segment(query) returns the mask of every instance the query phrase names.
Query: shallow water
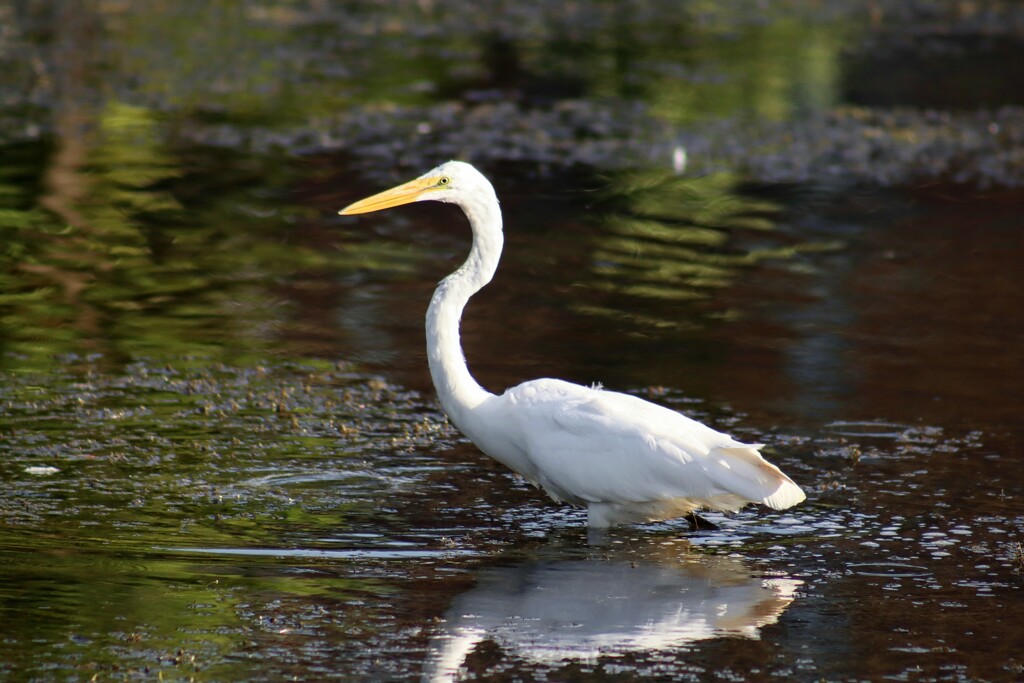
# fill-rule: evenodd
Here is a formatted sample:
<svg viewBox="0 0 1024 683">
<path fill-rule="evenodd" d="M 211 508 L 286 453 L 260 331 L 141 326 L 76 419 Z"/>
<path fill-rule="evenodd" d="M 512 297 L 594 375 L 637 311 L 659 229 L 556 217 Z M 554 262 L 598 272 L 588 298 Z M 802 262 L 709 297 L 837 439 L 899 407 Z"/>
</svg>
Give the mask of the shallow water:
<svg viewBox="0 0 1024 683">
<path fill-rule="evenodd" d="M 711 227 L 714 245 L 687 246 L 694 265 L 715 269 L 713 282 L 677 277 L 678 298 L 646 287 L 646 273 L 664 267 L 656 235 L 629 221 L 639 200 L 611 196 L 585 210 L 569 181 L 558 201 L 503 188 L 509 223 L 508 255 L 497 280 L 467 311 L 465 346 L 473 369 L 493 389 L 533 375 L 552 374 L 638 392 L 768 448 L 766 452 L 809 491 L 807 503 L 777 514 L 750 508 L 734 516 L 708 515 L 722 529 L 694 534 L 672 522 L 587 536 L 583 512 L 554 506 L 466 444 L 439 414 L 424 370 L 420 317 L 436 275 L 458 259 L 466 241 L 457 217 L 440 207 L 379 217 L 383 253 L 407 240 L 432 258 L 402 256 L 394 270 L 363 274 L 344 265 L 297 272 L 270 293 L 283 313 L 252 342 L 267 354 L 257 363 L 243 336 L 225 342 L 223 329 L 256 329 L 264 307 L 248 307 L 217 329 L 187 338 L 191 354 L 121 363 L 105 350 L 139 342 L 115 336 L 74 340 L 97 348 L 92 355 L 6 352 L 0 430 L 4 436 L 0 601 L 6 626 L 0 659 L 9 675 L 45 678 L 162 675 L 210 680 L 350 677 L 450 679 L 458 674 L 601 680 L 622 675 L 680 680 L 796 678 L 1012 679 L 1020 669 L 1020 633 L 1012 616 L 1022 605 L 1020 426 L 1011 398 L 1021 368 L 1004 344 L 1018 335 L 1019 291 L 991 272 L 1020 253 L 1019 232 L 1006 229 L 997 245 L 978 238 L 980 230 L 1000 231 L 1015 204 L 895 193 L 866 197 L 871 212 L 847 198 L 777 199 L 772 208 L 738 190 L 733 202 L 755 202 L 765 227 Z M 158 313 L 122 312 L 127 330 Z M 204 306 L 202 287 L 176 302 Z M 173 305 L 158 329 L 181 325 Z M 972 231 L 954 229 L 957 214 L 972 217 Z M 673 245 L 692 244 L 687 227 Z"/>
<path fill-rule="evenodd" d="M 39 2 L 0 35 L 0 57 L 34 49 L 41 72 L 68 75 L 71 83 L 5 96 L 0 199 L 0 678 L 14 680 L 454 680 L 1014 680 L 1024 675 L 1022 457 L 1024 193 L 932 180 L 889 188 L 835 181 L 766 185 L 760 171 L 700 165 L 680 174 L 661 162 L 640 163 L 631 123 L 587 102 L 643 102 L 659 122 L 778 119 L 893 95 L 848 88 L 843 79 L 886 66 L 855 50 L 880 39 L 838 9 L 737 19 L 729 8 L 664 22 L 673 4 L 619 17 L 607 9 L 580 17 L 530 10 L 497 18 L 493 42 L 480 22 L 446 54 L 465 69 L 423 58 L 464 27 L 452 13 L 407 35 L 412 9 L 384 20 L 368 5 L 350 13 L 275 4 L 238 12 L 215 2 L 204 20 L 69 2 L 94 20 L 52 24 L 53 6 Z M 421 319 L 435 282 L 459 263 L 468 248 L 468 230 L 451 206 L 420 205 L 354 219 L 334 215 L 339 206 L 419 171 L 421 157 L 471 150 L 495 180 L 506 219 L 506 253 L 494 283 L 471 302 L 462 332 L 474 375 L 493 391 L 542 375 L 599 383 L 671 406 L 764 449 L 809 495 L 793 510 L 707 514 L 721 529 L 694 533 L 682 522 L 587 533 L 584 512 L 556 505 L 482 455 L 446 424 L 425 369 Z M 459 108 L 431 107 L 450 99 L 495 105 L 473 111 L 584 130 L 583 141 L 524 134 L 485 154 L 489 121 L 431 129 Z M 309 126 L 337 135 L 332 110 L 359 111 L 346 144 L 308 144 Z M 957 104 L 1013 104 L 1016 90 L 978 86 L 957 91 Z M 754 164 L 780 162 L 778 149 L 743 150 Z M 392 118 L 419 132 L 388 143 Z M 800 50 L 774 62 L 764 57 L 795 41 Z M 184 35 L 203 48 L 178 62 Z M 211 77 L 227 56 L 237 56 L 236 71 Z M 887 163 L 872 168 L 880 179 L 900 177 Z M 391 117 L 373 107 L 395 100 Z M 108 89 L 85 87 L 108 74 Z M 332 21 L 359 27 L 339 35 Z"/>
</svg>

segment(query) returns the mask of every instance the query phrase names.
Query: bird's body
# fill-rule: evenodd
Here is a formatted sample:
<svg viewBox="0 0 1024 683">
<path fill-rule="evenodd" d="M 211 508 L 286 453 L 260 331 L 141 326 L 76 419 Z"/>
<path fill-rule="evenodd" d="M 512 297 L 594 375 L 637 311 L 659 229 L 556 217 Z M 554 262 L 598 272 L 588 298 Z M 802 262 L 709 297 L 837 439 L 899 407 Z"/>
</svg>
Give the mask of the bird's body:
<svg viewBox="0 0 1024 683">
<path fill-rule="evenodd" d="M 781 510 L 803 501 L 804 492 L 774 465 L 761 458 L 757 445 L 743 444 L 677 412 L 630 395 L 549 379 L 531 380 L 494 396 L 471 377 L 459 341 L 459 321 L 468 299 L 490 281 L 498 265 L 503 243 L 501 212 L 492 185 L 473 166 L 460 162 L 448 162 L 415 180 L 346 207 L 342 214 L 364 213 L 415 201 L 434 200 L 457 204 L 465 211 L 473 230 L 473 247 L 465 263 L 440 283 L 427 310 L 426 325 L 429 369 L 443 408 L 456 427 L 487 454 L 547 491 L 554 500 L 587 507 L 591 527 L 667 519 L 688 514 L 699 508 L 734 511 L 753 501 Z"/>
</svg>

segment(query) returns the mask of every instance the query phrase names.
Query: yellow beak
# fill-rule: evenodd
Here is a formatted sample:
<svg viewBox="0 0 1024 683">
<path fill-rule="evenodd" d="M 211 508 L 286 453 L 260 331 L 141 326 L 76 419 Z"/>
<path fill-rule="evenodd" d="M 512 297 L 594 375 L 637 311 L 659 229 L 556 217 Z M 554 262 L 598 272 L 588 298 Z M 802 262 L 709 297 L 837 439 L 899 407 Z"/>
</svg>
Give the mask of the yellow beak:
<svg viewBox="0 0 1024 683">
<path fill-rule="evenodd" d="M 436 187 L 438 178 L 428 177 L 421 177 L 385 191 L 356 202 L 339 211 L 340 215 L 349 215 L 367 213 L 402 205 L 417 201 L 424 193 Z"/>
</svg>

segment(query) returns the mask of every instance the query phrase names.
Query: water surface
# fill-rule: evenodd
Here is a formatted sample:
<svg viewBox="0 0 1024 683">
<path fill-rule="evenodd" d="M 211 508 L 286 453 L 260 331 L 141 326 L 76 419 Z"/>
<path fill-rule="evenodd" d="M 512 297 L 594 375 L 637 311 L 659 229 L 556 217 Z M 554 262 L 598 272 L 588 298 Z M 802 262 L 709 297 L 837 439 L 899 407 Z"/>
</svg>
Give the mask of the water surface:
<svg viewBox="0 0 1024 683">
<path fill-rule="evenodd" d="M 854 110 L 853 119 L 891 122 L 865 131 L 831 126 L 828 116 L 892 101 L 894 94 L 863 75 L 910 51 L 926 64 L 944 65 L 951 37 L 938 38 L 932 17 L 897 41 L 883 18 L 825 6 L 758 13 L 673 3 L 620 12 L 521 9 L 484 18 L 427 3 L 384 11 L 367 3 L 343 11 L 317 5 L 214 3 L 199 18 L 162 6 L 25 3 L 0 37 L 0 56 L 12 76 L 4 91 L 0 164 L 0 677 L 12 680 L 1014 680 L 1022 673 L 1022 195 L 997 168 L 1013 168 L 1012 110 L 984 122 L 988 137 L 953 139 L 940 116 Z M 481 454 L 447 424 L 428 385 L 421 320 L 435 282 L 458 264 L 468 249 L 468 228 L 452 206 L 419 205 L 364 217 L 340 218 L 336 209 L 450 156 L 472 157 L 495 180 L 507 224 L 506 253 L 496 278 L 467 308 L 463 345 L 474 374 L 493 392 L 540 375 L 596 383 L 658 401 L 765 448 L 809 492 L 805 504 L 780 512 L 708 515 L 720 530 L 692 534 L 683 522 L 587 533 L 584 512 L 557 506 Z M 788 144 L 751 148 L 728 131 L 824 122 L 832 144 L 848 135 L 857 143 L 809 183 L 764 183 L 778 175 L 808 176 Z M 955 93 L 957 106 L 1014 106 L 1018 93 L 1000 76 Z M 963 182 L 963 148 L 1001 150 L 987 183 Z M 927 148 L 932 164 L 865 145 L 891 135 Z M 965 39 L 959 66 L 990 65 L 994 51 Z M 984 18 L 961 8 L 958 27 L 975 31 Z M 690 152 L 688 168 L 671 168 L 678 145 Z"/>
</svg>

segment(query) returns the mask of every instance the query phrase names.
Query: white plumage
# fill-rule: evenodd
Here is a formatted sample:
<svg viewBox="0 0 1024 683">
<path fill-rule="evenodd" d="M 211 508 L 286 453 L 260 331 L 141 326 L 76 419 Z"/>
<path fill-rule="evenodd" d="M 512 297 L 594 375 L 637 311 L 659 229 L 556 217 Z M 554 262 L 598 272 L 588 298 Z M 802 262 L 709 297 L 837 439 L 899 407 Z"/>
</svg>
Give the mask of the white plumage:
<svg viewBox="0 0 1024 683">
<path fill-rule="evenodd" d="M 417 201 L 440 201 L 461 206 L 473 229 L 473 246 L 465 263 L 437 286 L 426 316 L 428 359 L 432 378 L 444 410 L 455 425 L 483 451 L 546 490 L 553 499 L 588 508 L 588 524 L 593 527 L 667 519 L 688 514 L 699 508 L 734 511 L 753 501 L 780 510 L 804 501 L 805 494 L 793 481 L 758 453 L 759 445 L 744 444 L 672 410 L 632 396 L 551 379 L 528 381 L 495 396 L 481 387 L 468 371 L 459 340 L 459 321 L 467 300 L 493 278 L 503 246 L 502 221 L 498 201 L 490 182 L 471 165 L 453 160 L 414 180 L 346 207 L 340 214 L 365 213 Z"/>
</svg>

